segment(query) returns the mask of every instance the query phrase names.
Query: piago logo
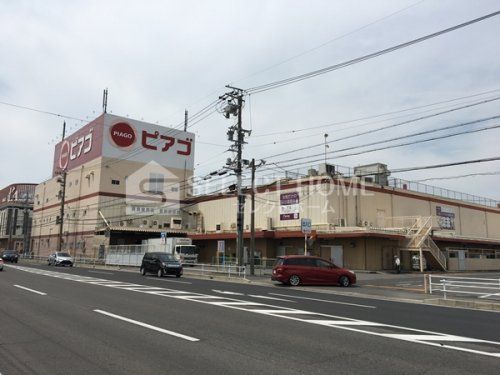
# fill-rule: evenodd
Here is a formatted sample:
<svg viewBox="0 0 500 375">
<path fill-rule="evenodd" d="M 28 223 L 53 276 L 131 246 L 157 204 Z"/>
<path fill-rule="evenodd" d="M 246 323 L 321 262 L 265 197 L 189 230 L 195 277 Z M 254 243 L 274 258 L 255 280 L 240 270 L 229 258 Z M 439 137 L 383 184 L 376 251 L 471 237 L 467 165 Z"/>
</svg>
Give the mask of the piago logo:
<svg viewBox="0 0 500 375">
<path fill-rule="evenodd" d="M 126 148 L 132 146 L 135 142 L 137 138 L 135 129 L 129 124 L 124 122 L 120 122 L 115 124 L 110 127 L 110 138 L 112 142 L 116 146 L 122 148 Z"/>
</svg>

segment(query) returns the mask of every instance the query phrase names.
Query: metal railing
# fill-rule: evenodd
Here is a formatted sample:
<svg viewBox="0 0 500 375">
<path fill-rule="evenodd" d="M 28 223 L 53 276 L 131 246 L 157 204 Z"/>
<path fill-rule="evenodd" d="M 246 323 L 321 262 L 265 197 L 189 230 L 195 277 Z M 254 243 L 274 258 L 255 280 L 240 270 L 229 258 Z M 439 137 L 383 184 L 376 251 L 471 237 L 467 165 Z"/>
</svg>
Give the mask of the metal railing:
<svg viewBox="0 0 500 375">
<path fill-rule="evenodd" d="M 225 264 L 217 265 L 205 264 L 199 263 L 201 264 L 196 264 L 191 267 L 184 266 L 184 275 L 197 275 L 201 276 L 222 275 L 226 276 L 229 278 L 239 278 L 246 279 L 247 272 L 245 266 L 239 266 L 231 264 Z"/>
<path fill-rule="evenodd" d="M 500 299 L 500 279 L 475 278 L 465 277 L 453 277 L 449 276 L 445 277 L 441 275 L 429 275 L 429 294 L 442 293 L 444 299 L 447 299 L 450 294 L 478 296 L 478 297 L 483 299 L 490 298 L 496 298 Z"/>
</svg>

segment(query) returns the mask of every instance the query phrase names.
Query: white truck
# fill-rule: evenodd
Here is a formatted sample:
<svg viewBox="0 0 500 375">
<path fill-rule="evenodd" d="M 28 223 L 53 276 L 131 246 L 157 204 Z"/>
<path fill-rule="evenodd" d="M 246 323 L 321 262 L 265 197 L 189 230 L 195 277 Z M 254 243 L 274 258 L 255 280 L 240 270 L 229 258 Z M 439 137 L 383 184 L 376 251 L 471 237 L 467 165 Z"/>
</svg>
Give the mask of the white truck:
<svg viewBox="0 0 500 375">
<path fill-rule="evenodd" d="M 184 265 L 193 265 L 198 263 L 198 247 L 192 244 L 192 240 L 190 238 L 180 237 L 166 237 L 168 238 L 160 239 L 162 238 L 149 239 L 145 241 L 147 245 L 153 245 L 155 251 L 164 251 L 172 254 Z"/>
</svg>

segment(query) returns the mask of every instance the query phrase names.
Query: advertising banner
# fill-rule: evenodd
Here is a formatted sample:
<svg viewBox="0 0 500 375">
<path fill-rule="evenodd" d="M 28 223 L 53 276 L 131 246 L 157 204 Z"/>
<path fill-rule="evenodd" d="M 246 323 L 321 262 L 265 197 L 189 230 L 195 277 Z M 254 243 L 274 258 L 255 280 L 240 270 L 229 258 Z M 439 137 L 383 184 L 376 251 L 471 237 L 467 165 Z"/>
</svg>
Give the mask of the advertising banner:
<svg viewBox="0 0 500 375">
<path fill-rule="evenodd" d="M 299 192 L 293 192 L 291 193 L 286 193 L 280 194 L 280 220 L 294 220 L 299 219 L 300 206 L 299 201 Z"/>
<path fill-rule="evenodd" d="M 455 214 L 451 208 L 443 206 L 436 206 L 436 213 L 438 221 L 438 223 L 441 229 L 454 230 L 455 230 Z"/>
<path fill-rule="evenodd" d="M 186 169 L 188 171 L 192 171 L 194 167 L 194 134 L 192 133 L 108 114 L 103 114 L 94 120 L 66 138 L 55 146 L 53 169 L 53 176 L 65 170 L 70 170 L 101 156 L 144 163 L 155 162 L 166 168 Z"/>
<path fill-rule="evenodd" d="M 61 142 L 57 143 L 55 147 L 53 167 L 53 176 L 60 173 L 64 170 L 70 170 L 88 162 L 101 156 L 102 152 L 103 126 L 103 116 L 100 116 L 74 133 L 67 137 Z"/>
<path fill-rule="evenodd" d="M 104 119 L 104 125 L 105 133 L 103 141 L 103 156 L 115 158 L 119 159 L 124 158 L 128 160 L 146 163 L 153 161 L 166 168 L 171 168 L 193 170 L 194 164 L 194 134 L 180 130 L 165 127 L 140 121 L 128 119 L 112 115 L 105 114 Z"/>
</svg>

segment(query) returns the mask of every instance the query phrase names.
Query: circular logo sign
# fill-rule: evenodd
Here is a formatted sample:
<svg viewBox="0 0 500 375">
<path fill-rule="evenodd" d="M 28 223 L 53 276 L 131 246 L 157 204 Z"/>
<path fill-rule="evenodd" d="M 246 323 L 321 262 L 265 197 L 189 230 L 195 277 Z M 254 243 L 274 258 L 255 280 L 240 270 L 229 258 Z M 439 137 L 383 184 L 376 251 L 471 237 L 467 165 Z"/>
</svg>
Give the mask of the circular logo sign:
<svg viewBox="0 0 500 375">
<path fill-rule="evenodd" d="M 68 165 L 69 161 L 70 145 L 68 141 L 64 141 L 62 145 L 61 146 L 59 158 L 59 165 L 60 169 L 66 169 Z"/>
<path fill-rule="evenodd" d="M 136 133 L 134 128 L 129 124 L 124 122 L 120 122 L 111 126 L 110 131 L 110 136 L 113 143 L 117 146 L 123 148 L 129 147 L 135 143 L 136 139 Z"/>
</svg>

